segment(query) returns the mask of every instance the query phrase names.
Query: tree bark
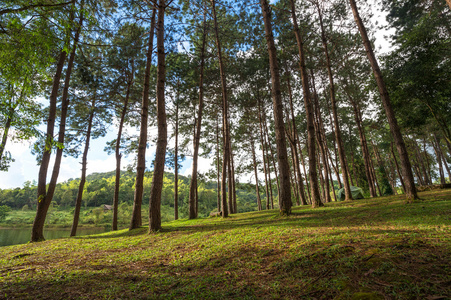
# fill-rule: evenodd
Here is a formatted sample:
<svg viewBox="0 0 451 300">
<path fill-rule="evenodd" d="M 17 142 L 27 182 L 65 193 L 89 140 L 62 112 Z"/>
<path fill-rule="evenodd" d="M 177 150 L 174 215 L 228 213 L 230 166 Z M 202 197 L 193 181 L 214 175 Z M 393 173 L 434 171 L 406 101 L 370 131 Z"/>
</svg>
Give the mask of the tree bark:
<svg viewBox="0 0 451 300">
<path fill-rule="evenodd" d="M 233 207 L 234 213 L 237 213 L 237 205 L 236 188 L 235 174 L 234 163 L 234 158 L 233 151 L 234 150 L 230 149 L 231 166 L 232 192 Z"/>
<path fill-rule="evenodd" d="M 395 163 L 396 170 L 402 186 L 404 193 L 405 191 L 405 185 L 402 176 L 395 154 L 393 144 L 393 142 L 391 142 L 391 152 L 393 159 Z"/>
<path fill-rule="evenodd" d="M 301 36 L 296 16 L 295 5 L 294 0 L 290 0 L 291 8 L 291 13 L 293 24 L 294 33 L 296 38 L 300 59 L 299 64 L 303 89 L 304 101 L 306 112 L 307 123 L 308 139 L 309 172 L 310 183 L 312 203 L 313 208 L 323 206 L 320 197 L 316 167 L 317 164 L 316 159 L 315 138 L 314 119 L 313 105 L 311 100 L 309 82 L 305 59 L 304 46 Z"/>
<path fill-rule="evenodd" d="M 302 150 L 300 141 L 298 133 L 296 132 L 297 141 L 297 145 L 299 152 L 300 157 L 306 182 L 307 187 L 307 191 L 308 199 L 306 199 L 306 203 L 307 201 L 309 205 L 310 204 L 312 203 L 310 191 L 311 190 L 310 187 L 309 181 L 307 177 L 307 174 L 305 164 L 304 156 Z"/>
<path fill-rule="evenodd" d="M 264 133 L 263 126 L 263 121 L 261 105 L 261 101 L 259 99 L 258 103 L 259 113 L 260 136 L 261 137 L 262 151 L 264 167 L 265 179 L 267 194 L 266 209 L 269 210 L 270 208 L 270 203 L 273 203 L 273 195 L 271 179 L 270 172 L 270 166 L 266 141 L 266 137 Z M 268 190 L 269 192 L 269 198 L 268 195 Z"/>
<path fill-rule="evenodd" d="M 321 112 L 320 112 L 318 96 L 316 92 L 313 75 L 313 70 L 312 72 L 312 78 L 313 82 L 312 86 L 314 91 L 313 97 L 314 105 L 314 110 L 316 113 L 316 120 L 314 124 L 315 126 L 316 137 L 319 149 L 320 149 L 321 156 L 325 173 L 323 178 L 320 166 L 320 162 L 318 160 L 318 167 L 320 174 L 320 178 L 324 192 L 323 197 L 325 203 L 331 202 L 330 194 L 329 193 L 330 189 L 328 177 L 328 170 L 326 166 L 326 155 L 324 147 L 320 125 Z"/>
<path fill-rule="evenodd" d="M 120 152 L 120 146 L 125 118 L 127 113 L 130 94 L 131 87 L 133 83 L 134 73 L 134 62 L 132 62 L 133 66 L 127 86 L 126 96 L 124 100 L 118 131 L 115 148 L 116 165 L 115 178 L 115 185 L 113 203 L 113 212 L 112 229 L 113 231 L 118 230 L 118 211 L 119 197 L 121 169 L 121 161 L 122 155 Z"/>
<path fill-rule="evenodd" d="M 217 170 L 217 211 L 222 213 L 221 197 L 220 180 L 220 168 L 221 168 L 220 164 L 220 160 L 219 141 L 219 122 L 217 117 L 216 119 L 216 146 Z"/>
<path fill-rule="evenodd" d="M 287 67 L 287 85 L 289 96 L 289 102 L 292 122 L 291 135 L 289 139 L 292 149 L 293 162 L 293 166 L 295 174 L 295 179 L 297 182 L 298 191 L 302 205 L 307 205 L 303 180 L 300 170 L 299 156 L 297 149 L 297 129 L 295 119 L 293 101 L 292 91 L 291 86 L 290 75 Z M 288 113 L 287 116 L 288 118 Z"/>
<path fill-rule="evenodd" d="M 150 27 L 148 47 L 146 55 L 146 65 L 142 98 L 140 133 L 137 158 L 137 168 L 135 184 L 134 203 L 131 222 L 129 228 L 130 230 L 138 228 L 142 225 L 141 209 L 143 196 L 143 183 L 146 164 L 145 156 L 147 144 L 147 134 L 148 118 L 149 100 L 150 78 L 154 34 L 155 28 L 156 8 L 154 8 L 152 14 Z"/>
<path fill-rule="evenodd" d="M 434 134 L 435 145 L 433 142 L 433 147 L 436 154 L 436 158 L 439 168 L 440 182 L 441 184 L 445 184 L 446 182 L 445 178 L 444 173 L 442 162 L 442 156 L 440 152 L 439 146 L 439 142 L 440 142 L 435 133 Z M 445 164 L 446 166 L 446 162 L 445 160 Z"/>
<path fill-rule="evenodd" d="M 227 172 L 227 178 L 228 176 L 227 184 L 228 200 L 228 204 L 229 214 L 234 214 L 233 202 L 233 198 L 232 194 L 233 192 L 232 179 L 231 164 L 231 160 L 229 157 Z"/>
<path fill-rule="evenodd" d="M 49 167 L 50 158 L 53 147 L 53 139 L 57 105 L 57 97 L 60 84 L 61 76 L 64 65 L 67 55 L 66 51 L 61 50 L 59 56 L 53 81 L 52 90 L 49 101 L 49 114 L 47 120 L 47 129 L 45 137 L 45 147 L 44 147 L 38 176 L 37 199 L 37 210 L 32 229 L 31 238 L 31 242 L 36 242 L 45 240 L 43 233 L 43 231 L 46 215 L 52 199 L 46 195 L 47 193 L 46 188 L 48 165 Z M 70 18 L 72 22 L 74 18 L 74 9 L 72 9 Z M 70 35 L 67 33 L 68 39 Z"/>
<path fill-rule="evenodd" d="M 55 8 L 64 6 L 75 3 L 75 0 L 74 0 L 66 2 L 53 4 L 50 3 L 48 4 L 43 3 L 33 4 L 26 5 L 19 8 L 8 8 L 0 10 L 0 16 L 4 14 L 12 13 L 16 13 L 36 8 Z"/>
<path fill-rule="evenodd" d="M 376 197 L 377 195 L 375 189 L 373 174 L 371 170 L 371 166 L 369 153 L 365 133 L 363 127 L 362 127 L 359 109 L 356 102 L 349 94 L 345 88 L 345 92 L 352 105 L 354 113 L 354 117 L 357 127 L 359 133 L 360 143 L 364 160 L 365 172 L 368 181 L 369 189 L 371 197 Z M 402 182 L 402 177 L 401 180 Z"/>
<path fill-rule="evenodd" d="M 259 187 L 258 174 L 256 157 L 255 150 L 255 146 L 254 141 L 252 137 L 250 137 L 251 148 L 253 161 L 254 174 L 256 183 L 256 191 L 258 210 L 261 211 L 262 209 L 262 205 L 259 191 Z"/>
<path fill-rule="evenodd" d="M 429 159 L 429 154 L 426 147 L 427 146 L 426 141 L 426 137 L 424 134 L 423 139 L 423 152 L 426 162 L 426 164 L 428 176 L 430 179 L 430 184 L 433 184 L 432 179 L 431 163 Z"/>
<path fill-rule="evenodd" d="M 175 140 L 174 161 L 174 219 L 178 221 L 178 167 L 179 169 L 178 162 L 178 141 L 179 121 L 179 105 L 177 101 L 176 106 L 176 112 L 175 133 Z"/>
<path fill-rule="evenodd" d="M 196 205 L 196 199 L 195 195 L 197 190 L 197 179 L 198 161 L 198 157 L 200 141 L 202 118 L 204 103 L 204 89 L 203 85 L 204 79 L 205 55 L 207 29 L 206 16 L 206 8 L 204 8 L 203 19 L 203 30 L 202 43 L 200 57 L 201 61 L 200 65 L 199 86 L 199 106 L 197 122 L 196 127 L 196 131 L 194 136 L 193 147 L 193 164 L 191 180 L 190 184 L 189 197 L 189 219 L 197 218 L 197 215 L 195 207 Z"/>
<path fill-rule="evenodd" d="M 319 17 L 321 33 L 321 37 L 325 55 L 326 61 L 326 65 L 328 73 L 330 97 L 332 109 L 334 124 L 334 128 L 335 138 L 338 150 L 339 157 L 342 170 L 342 174 L 343 182 L 345 193 L 345 200 L 353 200 L 350 188 L 348 175 L 348 168 L 345 157 L 345 153 L 341 136 L 341 132 L 339 124 L 338 116 L 336 99 L 335 94 L 335 88 L 328 47 L 323 22 L 322 14 L 318 3 L 316 2 L 317 9 Z"/>
<path fill-rule="evenodd" d="M 274 153 L 271 145 L 271 141 L 267 124 L 266 120 L 264 119 L 264 123 L 263 121 L 264 127 L 265 140 L 267 147 L 268 150 L 269 148 L 269 152 L 267 149 L 268 170 L 270 170 L 270 165 L 272 162 L 272 166 L 274 170 L 278 196 L 280 202 L 280 189 L 279 178 L 277 170 L 277 167 L 274 158 Z M 274 205 L 273 196 L 271 199 L 271 209 L 274 209 Z M 263 108 L 263 114 L 264 118 L 266 118 L 266 113 L 264 107 Z"/>
<path fill-rule="evenodd" d="M 165 31 L 164 21 L 166 5 L 165 0 L 159 0 L 158 11 L 157 36 L 157 55 L 158 59 L 157 74 L 157 90 L 156 95 L 158 132 L 157 143 L 155 158 L 155 164 L 149 202 L 149 232 L 155 232 L 161 229 L 161 196 L 163 185 L 164 170 L 167 141 L 167 128 L 165 104 L 165 85 L 166 75 L 165 64 L 164 29 Z"/>
<path fill-rule="evenodd" d="M 81 204 L 83 196 L 83 191 L 86 179 L 87 159 L 87 154 L 88 154 L 91 135 L 93 119 L 94 118 L 95 104 L 96 100 L 95 95 L 91 103 L 91 112 L 89 116 L 88 125 L 87 129 L 86 136 L 85 146 L 82 158 L 82 169 L 80 182 L 76 199 L 74 214 L 72 228 L 71 226 L 71 231 L 70 236 L 76 236 L 77 227 L 78 227 Z"/>
<path fill-rule="evenodd" d="M 228 217 L 229 211 L 227 205 L 227 180 L 226 182 L 227 174 L 227 169 L 229 165 L 230 154 L 229 152 L 230 148 L 229 143 L 230 143 L 229 138 L 228 109 L 227 86 L 225 71 L 223 61 L 220 39 L 219 38 L 219 33 L 216 13 L 215 0 L 211 0 L 213 16 L 215 37 L 217 49 L 217 52 L 219 63 L 220 74 L 222 90 L 222 99 L 223 121 L 223 157 L 221 190 L 222 202 L 221 201 L 222 211 L 222 217 L 224 218 Z"/>
<path fill-rule="evenodd" d="M 58 142 L 60 145 L 64 145 L 66 126 L 66 122 L 69 104 L 70 101 L 68 96 L 69 92 L 70 80 L 76 53 L 78 43 L 82 26 L 84 21 L 83 13 L 80 13 L 79 21 L 76 32 L 74 38 L 73 47 L 69 59 L 66 71 L 63 92 L 61 100 L 61 112 L 59 130 L 58 138 Z M 64 148 L 58 148 L 56 152 L 55 161 L 53 168 L 52 175 L 48 188 L 46 197 L 51 201 L 53 197 L 55 191 L 61 163 Z M 83 9 L 84 5 L 84 1 L 81 1 L 80 8 Z"/>
<path fill-rule="evenodd" d="M 2 140 L 0 146 L 0 162 L 2 161 L 3 155 L 7 140 L 9 131 L 13 118 L 15 110 L 17 106 L 12 106 L 9 108 L 8 115 L 8 116 L 5 124 L 3 130 Z"/>
<path fill-rule="evenodd" d="M 446 159 L 445 155 L 442 150 L 440 144 L 439 140 L 435 133 L 434 134 L 434 138 L 436 139 L 437 143 L 437 149 L 443 161 L 444 166 L 447 171 L 448 175 L 448 178 L 451 183 L 451 172 L 449 166 L 448 168 L 448 163 Z"/>
<path fill-rule="evenodd" d="M 291 196 L 290 172 L 285 136 L 285 128 L 283 114 L 283 104 L 281 95 L 280 78 L 279 68 L 277 60 L 276 51 L 272 29 L 271 18 L 271 14 L 267 0 L 260 0 L 264 23 L 266 40 L 269 58 L 272 86 L 272 92 L 274 115 L 276 140 L 278 161 L 280 176 L 279 205 L 279 210 L 281 215 L 290 215 L 292 205 Z"/>
<path fill-rule="evenodd" d="M 414 140 L 413 143 L 414 149 L 415 147 L 415 152 L 417 156 L 417 159 L 423 175 L 424 180 L 426 184 L 427 185 L 431 185 L 432 183 L 427 174 L 426 166 L 425 166 L 418 144 L 416 140 Z"/>
<path fill-rule="evenodd" d="M 375 170 L 373 162 L 373 161 L 370 157 L 370 169 L 372 176 L 374 179 L 375 184 L 378 192 L 380 197 L 381 196 L 382 196 L 381 190 L 379 185 L 377 176 Z"/>
<path fill-rule="evenodd" d="M 384 82 L 384 80 L 374 53 L 364 25 L 359 15 L 355 0 L 350 0 L 351 5 L 355 20 L 358 26 L 367 54 L 369 60 L 373 70 L 383 105 L 385 110 L 392 135 L 398 152 L 400 157 L 406 189 L 406 199 L 410 202 L 418 198 L 413 176 L 411 165 L 405 144 L 393 110 L 391 104 L 390 98 Z"/>
<path fill-rule="evenodd" d="M 293 145 L 290 142 L 291 154 L 291 164 L 292 170 L 290 170 L 291 182 L 292 188 L 292 192 L 294 196 L 296 201 L 296 205 L 299 206 L 301 205 L 299 191 L 300 193 L 300 189 L 298 183 L 297 185 L 298 179 L 297 181 L 297 176 L 295 168 L 296 168 L 295 164 L 294 160 L 295 161 Z"/>
</svg>

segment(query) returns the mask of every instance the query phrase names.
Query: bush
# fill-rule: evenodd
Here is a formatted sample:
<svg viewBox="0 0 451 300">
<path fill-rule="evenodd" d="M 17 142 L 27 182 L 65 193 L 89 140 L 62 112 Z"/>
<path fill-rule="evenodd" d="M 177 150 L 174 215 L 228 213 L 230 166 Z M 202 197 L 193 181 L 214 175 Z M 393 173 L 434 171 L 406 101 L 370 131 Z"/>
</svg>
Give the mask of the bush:
<svg viewBox="0 0 451 300">
<path fill-rule="evenodd" d="M 11 210 L 10 207 L 6 206 L 7 205 L 3 205 L 1 206 L 0 207 L 0 222 L 3 222 L 4 221 Z"/>
</svg>

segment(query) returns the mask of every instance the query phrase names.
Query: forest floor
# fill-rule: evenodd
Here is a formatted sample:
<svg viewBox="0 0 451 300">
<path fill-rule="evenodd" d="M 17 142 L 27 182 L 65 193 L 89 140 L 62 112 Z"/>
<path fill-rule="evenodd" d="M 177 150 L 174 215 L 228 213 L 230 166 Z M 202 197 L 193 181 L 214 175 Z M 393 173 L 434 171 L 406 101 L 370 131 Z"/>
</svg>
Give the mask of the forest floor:
<svg viewBox="0 0 451 300">
<path fill-rule="evenodd" d="M 422 200 L 406 205 L 403 196 L 396 196 L 332 203 L 322 208 L 296 207 L 290 217 L 280 217 L 277 210 L 237 214 L 226 219 L 216 218 L 193 220 L 179 220 L 163 224 L 163 230 L 149 235 L 145 227 L 131 231 L 125 230 L 97 235 L 63 239 L 0 248 L 0 299 L 307 299 L 451 299 L 451 189 L 419 193 Z"/>
</svg>

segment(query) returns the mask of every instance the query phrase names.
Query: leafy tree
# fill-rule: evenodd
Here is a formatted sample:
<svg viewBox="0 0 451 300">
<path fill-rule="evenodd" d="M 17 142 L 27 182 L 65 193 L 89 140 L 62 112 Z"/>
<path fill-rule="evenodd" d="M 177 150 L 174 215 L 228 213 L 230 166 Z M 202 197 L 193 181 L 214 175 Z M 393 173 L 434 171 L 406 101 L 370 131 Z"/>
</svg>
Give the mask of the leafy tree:
<svg viewBox="0 0 451 300">
<path fill-rule="evenodd" d="M 447 140 L 448 149 L 451 153 L 451 109 L 449 105 L 449 100 L 451 96 L 451 84 L 449 80 L 451 76 L 451 63 L 449 51 L 451 44 L 451 14 L 449 8 L 441 1 L 433 1 L 426 3 L 422 1 L 416 0 L 414 1 L 383 1 L 385 9 L 388 13 L 387 19 L 391 27 L 396 29 L 392 42 L 395 49 L 385 57 L 385 70 L 389 87 L 397 114 L 403 126 L 415 130 L 419 130 L 430 122 L 434 122 Z"/>
<path fill-rule="evenodd" d="M 11 208 L 9 206 L 3 205 L 1 206 L 0 207 L 0 222 L 4 221 L 8 215 L 11 210 Z"/>
</svg>

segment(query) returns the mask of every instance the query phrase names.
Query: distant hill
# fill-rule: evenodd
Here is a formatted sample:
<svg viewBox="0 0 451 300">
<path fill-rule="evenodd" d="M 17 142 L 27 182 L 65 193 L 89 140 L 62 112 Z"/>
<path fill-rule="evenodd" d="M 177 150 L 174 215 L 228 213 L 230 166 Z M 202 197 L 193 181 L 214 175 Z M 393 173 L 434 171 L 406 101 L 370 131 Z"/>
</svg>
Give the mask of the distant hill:
<svg viewBox="0 0 451 300">
<path fill-rule="evenodd" d="M 83 194 L 83 201 L 82 205 L 85 207 L 98 207 L 104 204 L 111 205 L 113 200 L 115 176 L 115 171 L 100 173 L 94 173 L 87 176 Z M 20 209 L 26 206 L 31 209 L 35 209 L 37 187 L 31 183 L 22 188 L 0 190 L 0 205 L 6 205 L 14 209 Z M 217 193 L 216 182 L 201 180 L 198 182 L 199 208 L 199 216 L 208 216 L 210 212 L 216 210 L 217 206 Z M 80 178 L 71 179 L 57 185 L 53 201 L 53 203 L 59 206 L 65 208 L 73 207 L 75 204 Z M 248 184 L 237 184 L 237 194 L 238 212 L 245 212 L 257 210 L 257 203 L 255 191 L 255 186 Z M 135 172 L 122 171 L 120 185 L 119 203 L 133 204 L 134 196 Z M 179 208 L 179 216 L 182 218 L 187 217 L 188 211 L 189 186 L 190 178 L 179 174 L 178 179 L 178 184 L 179 196 L 178 200 Z M 162 193 L 162 211 L 170 212 L 174 205 L 174 174 L 166 172 L 164 178 L 164 185 Z M 144 206 L 150 195 L 151 172 L 146 172 L 144 180 Z M 264 202 L 266 199 L 262 193 L 261 195 Z"/>
</svg>

